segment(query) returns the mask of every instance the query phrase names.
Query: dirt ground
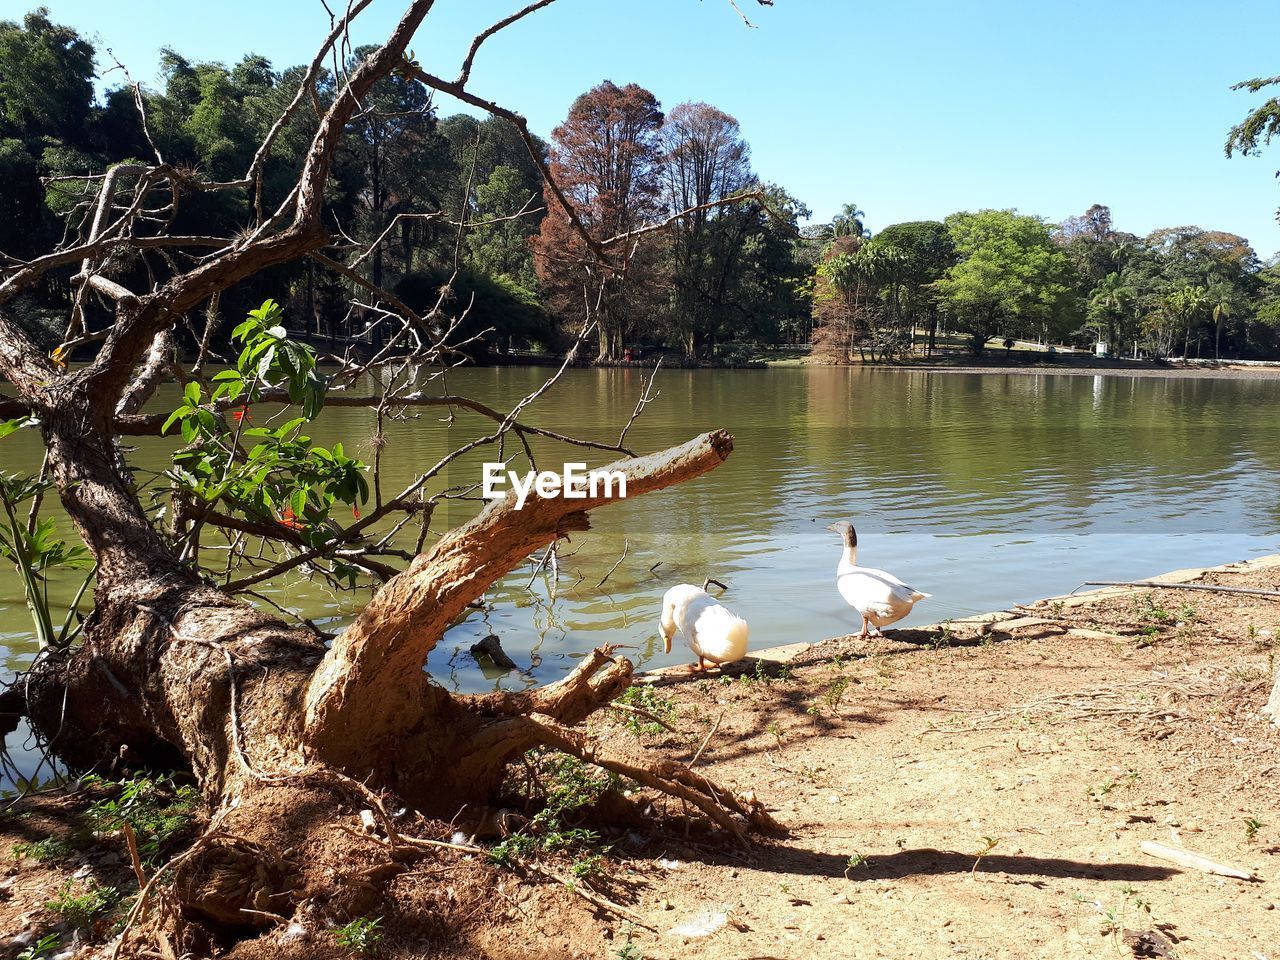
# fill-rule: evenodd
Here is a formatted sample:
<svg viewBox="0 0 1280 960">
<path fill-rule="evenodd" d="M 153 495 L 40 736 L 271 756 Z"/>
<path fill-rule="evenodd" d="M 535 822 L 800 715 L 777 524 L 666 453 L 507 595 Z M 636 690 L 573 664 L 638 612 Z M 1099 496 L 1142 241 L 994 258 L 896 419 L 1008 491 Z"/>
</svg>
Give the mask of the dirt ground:
<svg viewBox="0 0 1280 960">
<path fill-rule="evenodd" d="M 659 958 L 1029 958 L 1160 957 L 1280 960 L 1280 732 L 1260 715 L 1276 670 L 1280 600 L 1242 595 L 1141 588 L 1037 604 L 991 617 L 898 632 L 878 641 L 843 638 L 778 651 L 701 679 L 671 671 L 651 677 L 647 702 L 666 703 L 674 734 L 620 712 L 592 722 L 603 738 L 642 738 L 645 747 L 686 761 L 705 743 L 696 768 L 741 792 L 753 791 L 791 832 L 746 849 L 696 833 L 619 830 L 603 876 L 579 886 L 627 912 L 595 906 L 556 883 L 485 865 L 483 857 L 444 850 L 396 878 L 385 938 L 374 952 L 384 957 Z M 116 850 L 56 865 L 14 858 L 0 871 L 0 932 L 54 930 L 58 918 L 42 904 L 91 859 L 126 885 L 132 869 Z M 314 928 L 282 927 L 231 954 L 238 957 L 355 957 L 318 921 Z M 1280 557 L 1170 577 L 1280 590 Z M 1205 874 L 1151 856 L 1139 849 L 1143 840 L 1181 847 L 1256 875 L 1252 881 Z M 30 805 L 23 816 L 0 819 L 0 852 L 46 833 L 48 811 Z M 452 905 L 466 934 L 455 941 L 429 925 Z M 647 815 L 680 814 L 678 804 L 657 801 Z"/>
</svg>

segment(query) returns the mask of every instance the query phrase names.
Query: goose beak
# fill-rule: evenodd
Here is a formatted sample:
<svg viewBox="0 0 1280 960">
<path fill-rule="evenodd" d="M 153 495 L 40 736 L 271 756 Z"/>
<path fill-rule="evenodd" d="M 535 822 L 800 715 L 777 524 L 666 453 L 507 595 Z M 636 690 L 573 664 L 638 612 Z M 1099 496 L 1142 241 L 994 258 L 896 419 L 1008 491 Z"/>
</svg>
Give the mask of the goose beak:
<svg viewBox="0 0 1280 960">
<path fill-rule="evenodd" d="M 826 529 L 827 531 L 835 533 L 841 533 L 841 529 L 839 528 L 838 524 L 834 523 L 827 526 Z"/>
</svg>

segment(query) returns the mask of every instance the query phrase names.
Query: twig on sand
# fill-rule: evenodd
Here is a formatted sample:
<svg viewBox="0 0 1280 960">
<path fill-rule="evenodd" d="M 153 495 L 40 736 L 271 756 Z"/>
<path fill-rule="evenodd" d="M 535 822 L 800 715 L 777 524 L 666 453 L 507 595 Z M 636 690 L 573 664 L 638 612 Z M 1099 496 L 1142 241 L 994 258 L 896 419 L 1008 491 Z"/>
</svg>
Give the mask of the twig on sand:
<svg viewBox="0 0 1280 960">
<path fill-rule="evenodd" d="M 1086 581 L 1074 589 L 1070 595 L 1087 586 L 1150 588 L 1202 591 L 1250 595 L 1280 599 L 1280 591 L 1210 584 L 1188 583 L 1175 583 L 1155 581 Z"/>
<path fill-rule="evenodd" d="M 1139 848 L 1147 855 L 1206 873 L 1250 881 L 1254 881 L 1258 878 L 1252 873 L 1239 868 L 1217 862 L 1194 852 L 1169 846 L 1151 841 L 1143 841 Z"/>
<path fill-rule="evenodd" d="M 645 709 L 628 704 L 614 702 L 606 704 L 607 708 L 624 712 L 628 712 L 642 717 L 660 726 L 673 733 L 679 734 L 678 730 L 653 713 Z"/>
<path fill-rule="evenodd" d="M 689 763 L 687 768 L 691 769 L 695 766 L 712 738 L 718 730 L 724 717 L 724 712 L 722 711 L 712 727 L 708 732 L 698 749 Z"/>
<path fill-rule="evenodd" d="M 1221 695 L 1221 686 L 1203 678 L 1194 677 L 1178 680 L 1168 677 L 1154 677 L 1046 696 L 998 710 L 980 714 L 962 724 L 929 728 L 924 733 L 951 734 L 1008 728 L 1028 716 L 1052 716 L 1067 721 L 1097 719 L 1157 722 L 1167 724 L 1188 718 L 1187 714 L 1138 691 L 1155 690 L 1185 698 Z"/>
<path fill-rule="evenodd" d="M 531 862 L 527 862 L 523 864 L 531 872 L 546 879 L 556 881 L 588 902 L 599 908 L 613 913 L 651 932 L 657 933 L 656 928 L 649 924 L 635 912 L 605 898 L 589 888 L 585 883 L 572 881 Z"/>
<path fill-rule="evenodd" d="M 125 821 L 122 826 L 128 850 L 140 890 L 147 886 L 147 879 L 140 859 L 138 846 L 134 829 L 129 822 Z"/>
</svg>

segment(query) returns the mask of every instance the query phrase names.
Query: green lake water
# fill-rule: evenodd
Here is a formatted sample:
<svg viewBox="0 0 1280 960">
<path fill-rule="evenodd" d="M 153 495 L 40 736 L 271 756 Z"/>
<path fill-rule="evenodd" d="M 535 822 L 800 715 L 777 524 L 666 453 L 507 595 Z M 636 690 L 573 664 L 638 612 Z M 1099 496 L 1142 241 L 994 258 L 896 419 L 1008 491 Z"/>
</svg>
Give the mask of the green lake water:
<svg viewBox="0 0 1280 960">
<path fill-rule="evenodd" d="M 962 616 L 1070 590 L 1085 579 L 1134 579 L 1181 567 L 1219 563 L 1280 550 L 1280 380 L 976 374 L 836 368 L 778 368 L 765 370 L 661 371 L 658 398 L 632 428 L 627 444 L 645 453 L 722 426 L 735 436 L 735 452 L 724 466 L 695 481 L 595 511 L 592 530 L 564 546 L 558 585 L 520 570 L 489 592 L 487 606 L 451 629 L 426 666 L 440 683 L 463 692 L 544 683 L 566 672 L 583 652 L 603 642 L 622 644 L 636 661 L 651 666 L 686 659 L 679 649 L 664 657 L 655 630 L 665 588 L 714 576 L 730 585 L 723 601 L 749 621 L 753 648 L 816 640 L 851 631 L 858 622 L 834 588 L 838 540 L 823 528 L 835 519 L 851 519 L 859 530 L 861 563 L 890 570 L 934 597 L 918 606 L 908 624 Z M 642 373 L 631 369 L 570 370 L 524 417 L 537 425 L 594 439 L 615 439 L 641 393 Z M 440 409 L 428 408 L 389 426 L 383 473 L 388 495 L 487 423 L 462 410 L 450 424 Z M 488 368 L 450 371 L 447 389 L 505 409 L 546 378 L 549 369 Z M 369 594 L 336 596 L 301 571 L 271 588 L 273 599 L 336 629 Z M 7 674 L 28 664 L 35 651 L 17 574 L 0 575 L 0 663 Z M 371 458 L 372 412 L 331 406 L 313 432 L 320 443 L 342 439 L 349 454 Z M 491 631 L 523 670 L 505 675 L 480 670 L 466 650 Z M 38 468 L 40 438 L 31 430 L 3 440 L 6 471 Z M 536 447 L 542 469 L 579 459 L 598 465 L 610 458 L 544 442 Z M 488 455 L 459 460 L 432 490 L 477 483 Z M 463 521 L 481 506 L 468 501 L 443 503 L 434 515 L 436 531 Z M 174 444 L 169 440 L 144 440 L 134 459 L 160 469 Z M 170 386 L 152 409 L 171 408 L 178 394 Z M 597 585 L 624 551 L 628 554 L 602 587 Z M 440 392 L 439 381 L 423 380 L 423 390 Z"/>
</svg>

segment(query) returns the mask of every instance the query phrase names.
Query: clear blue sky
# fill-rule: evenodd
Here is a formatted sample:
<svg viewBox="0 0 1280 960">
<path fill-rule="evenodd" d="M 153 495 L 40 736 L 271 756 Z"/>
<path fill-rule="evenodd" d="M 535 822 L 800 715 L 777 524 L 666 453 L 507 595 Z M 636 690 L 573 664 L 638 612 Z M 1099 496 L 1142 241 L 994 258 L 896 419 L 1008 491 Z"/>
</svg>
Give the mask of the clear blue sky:
<svg viewBox="0 0 1280 960">
<path fill-rule="evenodd" d="M 1190 223 L 1244 234 L 1264 258 L 1280 249 L 1280 227 L 1272 217 L 1280 201 L 1280 142 L 1269 157 L 1224 159 L 1222 148 L 1228 129 L 1263 97 L 1228 90 L 1239 79 L 1280 74 L 1280 4 L 1272 0 L 933 0 L 778 0 L 771 10 L 740 0 L 759 29 L 746 30 L 726 0 L 560 0 L 486 43 L 473 74 L 472 89 L 519 109 L 544 136 L 565 114 L 574 96 L 603 79 L 643 84 L 668 107 L 685 100 L 705 100 L 736 116 L 753 148 L 756 169 L 810 205 L 817 219 L 828 219 L 844 201 L 857 201 L 873 230 L 901 220 L 939 218 L 960 208 L 1013 207 L 1057 221 L 1098 201 L 1112 206 L 1117 227 L 1141 234 L 1157 227 Z M 278 67 L 309 61 L 328 23 L 319 0 L 220 0 L 211 4 L 149 0 L 42 0 L 54 16 L 112 48 L 142 82 L 154 82 L 158 48 L 167 44 L 192 59 L 233 61 L 248 50 L 265 55 Z M 524 0 L 440 0 L 412 48 L 426 68 L 453 77 L 472 34 L 522 5 Z M 376 0 L 355 31 L 357 42 L 376 42 L 401 14 L 405 0 Z M 10 18 L 37 4 L 0 0 L 0 12 Z"/>
</svg>

